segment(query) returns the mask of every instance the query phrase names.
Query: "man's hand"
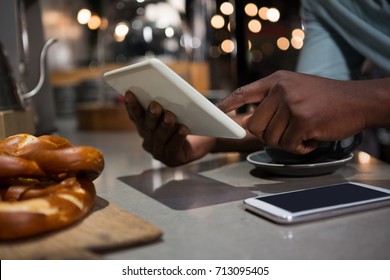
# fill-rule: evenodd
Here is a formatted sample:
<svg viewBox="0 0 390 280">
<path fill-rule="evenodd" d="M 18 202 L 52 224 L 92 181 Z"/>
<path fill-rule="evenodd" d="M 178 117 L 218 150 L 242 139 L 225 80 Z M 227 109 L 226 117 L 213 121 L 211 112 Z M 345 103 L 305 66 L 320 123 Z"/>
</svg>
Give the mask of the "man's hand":
<svg viewBox="0 0 390 280">
<path fill-rule="evenodd" d="M 176 122 L 176 117 L 172 112 L 164 110 L 159 103 L 153 102 L 149 105 L 148 110 L 144 110 L 135 97 L 131 92 L 127 92 L 125 97 L 128 114 L 130 118 L 135 124 L 139 134 L 143 139 L 143 148 L 151 154 L 154 158 L 171 167 L 181 165 L 192 161 L 201 158 L 212 150 L 217 139 L 211 137 L 188 135 L 188 128 Z"/>
<path fill-rule="evenodd" d="M 219 103 L 218 107 L 225 112 L 229 112 L 245 104 L 259 103 L 253 114 L 243 119 L 242 124 L 248 131 L 266 143 L 297 154 L 304 154 L 316 149 L 318 140 L 338 140 L 346 138 L 359 132 L 367 125 L 361 100 L 368 100 L 369 96 L 362 97 L 365 93 L 359 82 L 351 82 L 333 80 L 310 75 L 286 71 L 279 71 L 269 76 L 242 87 L 238 89 Z"/>
</svg>

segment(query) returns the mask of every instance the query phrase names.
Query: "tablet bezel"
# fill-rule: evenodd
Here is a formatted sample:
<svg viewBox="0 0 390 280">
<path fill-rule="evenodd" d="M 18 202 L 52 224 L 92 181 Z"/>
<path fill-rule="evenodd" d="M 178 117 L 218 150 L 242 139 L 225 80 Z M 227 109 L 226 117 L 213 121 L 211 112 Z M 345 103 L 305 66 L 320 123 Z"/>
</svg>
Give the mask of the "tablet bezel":
<svg viewBox="0 0 390 280">
<path fill-rule="evenodd" d="M 162 62 L 156 58 L 152 58 L 114 70 L 104 73 L 103 78 L 110 86 L 123 95 L 129 90 L 134 93 L 145 110 L 148 107 L 151 101 L 155 101 L 162 105 L 165 109 L 171 111 L 176 115 L 178 122 L 184 124 L 189 128 L 190 134 L 226 138 L 243 138 L 246 134 L 245 130 L 234 121 L 188 83 L 175 72 Z"/>
</svg>

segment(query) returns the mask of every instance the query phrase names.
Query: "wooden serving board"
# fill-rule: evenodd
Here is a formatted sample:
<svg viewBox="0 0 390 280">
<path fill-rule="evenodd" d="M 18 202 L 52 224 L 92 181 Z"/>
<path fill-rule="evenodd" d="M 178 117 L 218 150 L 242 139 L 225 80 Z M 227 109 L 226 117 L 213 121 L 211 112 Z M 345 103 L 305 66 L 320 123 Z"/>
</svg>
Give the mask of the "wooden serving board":
<svg viewBox="0 0 390 280">
<path fill-rule="evenodd" d="M 125 249 L 135 245 L 143 244 L 159 240 L 162 234 L 160 229 L 148 222 L 134 215 L 119 208 L 103 199 L 98 197 L 93 210 L 90 215 L 81 221 L 69 227 L 47 234 L 31 238 L 15 241 L 4 241 L 0 242 L 0 259 L 101 259 L 104 252 L 111 252 L 115 250 Z"/>
</svg>

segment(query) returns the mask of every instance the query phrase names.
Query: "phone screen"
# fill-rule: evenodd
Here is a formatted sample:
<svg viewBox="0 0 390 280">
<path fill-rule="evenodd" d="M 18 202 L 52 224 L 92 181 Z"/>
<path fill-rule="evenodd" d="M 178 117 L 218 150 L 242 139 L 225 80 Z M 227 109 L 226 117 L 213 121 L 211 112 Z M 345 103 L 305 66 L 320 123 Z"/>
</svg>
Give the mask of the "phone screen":
<svg viewBox="0 0 390 280">
<path fill-rule="evenodd" d="M 334 185 L 310 189 L 302 191 L 299 191 L 261 197 L 255 198 L 258 200 L 263 201 L 289 211 L 292 212 L 298 212 L 313 209 L 351 203 L 384 197 L 388 197 L 389 193 L 376 190 L 349 183 L 344 183 L 342 184 Z"/>
</svg>

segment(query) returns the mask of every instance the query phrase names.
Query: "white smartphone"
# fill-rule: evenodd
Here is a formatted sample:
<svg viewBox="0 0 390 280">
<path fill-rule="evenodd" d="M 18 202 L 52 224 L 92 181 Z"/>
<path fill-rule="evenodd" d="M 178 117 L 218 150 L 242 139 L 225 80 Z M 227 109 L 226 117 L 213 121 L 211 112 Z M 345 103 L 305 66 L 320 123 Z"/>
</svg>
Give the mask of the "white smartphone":
<svg viewBox="0 0 390 280">
<path fill-rule="evenodd" d="M 158 59 L 152 58 L 137 63 L 104 73 L 103 78 L 106 82 L 118 92 L 124 95 L 129 90 L 134 93 L 145 110 L 152 100 L 156 101 L 166 109 L 174 113 L 177 117 L 178 122 L 183 124 L 189 128 L 191 134 L 216 137 L 233 138 L 243 138 L 246 134 L 245 130 L 217 107 L 165 64 Z"/>
<path fill-rule="evenodd" d="M 278 223 L 286 224 L 291 223 L 302 222 L 317 219 L 325 218 L 338 215 L 390 205 L 390 190 L 370 185 L 353 182 L 348 182 L 337 184 L 324 186 L 308 189 L 255 197 L 244 200 L 245 207 L 246 209 Z"/>
</svg>

